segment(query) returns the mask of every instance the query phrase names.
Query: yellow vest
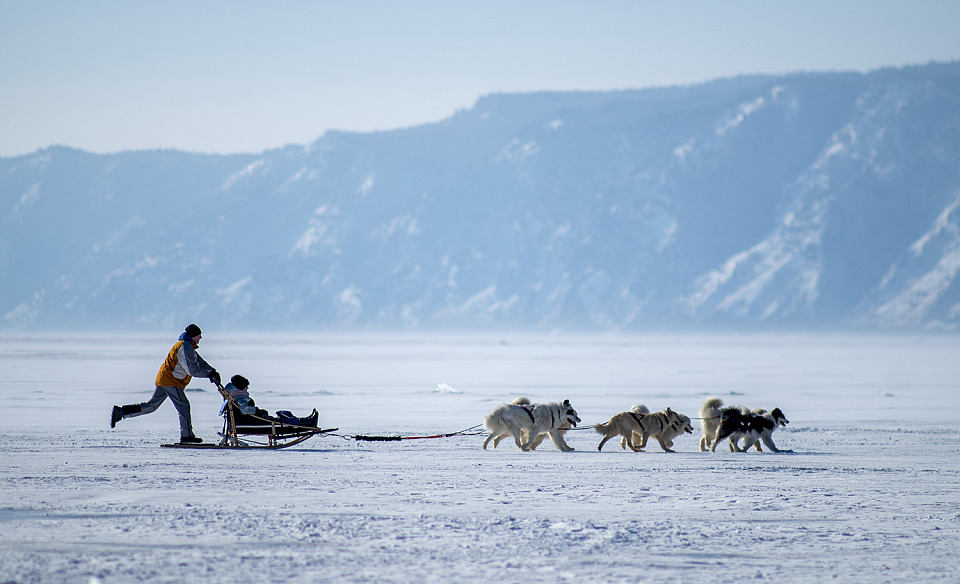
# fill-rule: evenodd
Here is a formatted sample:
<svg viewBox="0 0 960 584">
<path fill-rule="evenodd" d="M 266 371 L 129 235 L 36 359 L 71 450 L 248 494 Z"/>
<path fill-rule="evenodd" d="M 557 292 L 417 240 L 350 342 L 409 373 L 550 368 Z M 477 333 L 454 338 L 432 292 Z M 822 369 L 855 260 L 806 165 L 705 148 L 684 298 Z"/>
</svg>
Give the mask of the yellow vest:
<svg viewBox="0 0 960 584">
<path fill-rule="evenodd" d="M 155 384 L 162 387 L 179 387 L 184 390 L 192 378 L 187 372 L 186 367 L 180 364 L 180 359 L 184 341 L 178 340 L 170 350 L 164 362 L 158 372 Z"/>
</svg>

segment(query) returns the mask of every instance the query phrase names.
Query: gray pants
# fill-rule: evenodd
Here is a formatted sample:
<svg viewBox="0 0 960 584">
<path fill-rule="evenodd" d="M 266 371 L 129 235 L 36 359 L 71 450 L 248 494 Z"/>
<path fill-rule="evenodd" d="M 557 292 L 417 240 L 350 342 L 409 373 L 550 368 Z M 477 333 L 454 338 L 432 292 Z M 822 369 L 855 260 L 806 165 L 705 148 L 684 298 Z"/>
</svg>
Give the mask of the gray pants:
<svg viewBox="0 0 960 584">
<path fill-rule="evenodd" d="M 190 404 L 185 394 L 184 390 L 178 387 L 166 387 L 156 386 L 155 392 L 150 400 L 139 405 L 141 410 L 137 412 L 124 413 L 124 418 L 135 417 L 151 413 L 157 410 L 162 403 L 169 397 L 176 408 L 178 412 L 181 433 L 181 437 L 192 436 L 193 434 L 190 408 Z"/>
</svg>

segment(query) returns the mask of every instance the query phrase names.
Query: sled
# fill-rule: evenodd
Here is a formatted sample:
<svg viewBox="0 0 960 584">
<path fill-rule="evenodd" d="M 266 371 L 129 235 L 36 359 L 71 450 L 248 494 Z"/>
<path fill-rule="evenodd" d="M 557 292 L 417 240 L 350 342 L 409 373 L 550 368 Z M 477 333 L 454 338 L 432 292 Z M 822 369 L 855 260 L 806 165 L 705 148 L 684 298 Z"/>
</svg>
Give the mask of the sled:
<svg viewBox="0 0 960 584">
<path fill-rule="evenodd" d="M 210 443 L 181 443 L 161 444 L 162 447 L 196 449 L 282 449 L 301 443 L 310 438 L 319 435 L 336 431 L 337 428 L 322 429 L 315 426 L 308 426 L 286 423 L 274 419 L 256 415 L 241 413 L 238 405 L 221 384 L 217 383 L 217 388 L 226 402 L 224 414 L 224 428 L 221 433 L 222 439 L 218 444 Z"/>
</svg>

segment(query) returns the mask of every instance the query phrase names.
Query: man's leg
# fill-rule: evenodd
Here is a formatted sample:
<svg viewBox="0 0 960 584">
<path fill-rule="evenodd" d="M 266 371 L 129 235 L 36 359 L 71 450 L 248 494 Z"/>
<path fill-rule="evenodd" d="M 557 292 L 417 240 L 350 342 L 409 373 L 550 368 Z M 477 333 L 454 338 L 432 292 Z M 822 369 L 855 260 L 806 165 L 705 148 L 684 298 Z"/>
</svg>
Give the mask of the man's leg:
<svg viewBox="0 0 960 584">
<path fill-rule="evenodd" d="M 124 417 L 134 417 L 151 413 L 157 410 L 167 397 L 167 393 L 164 388 L 156 387 L 154 394 L 148 401 L 130 406 L 124 406 L 124 409 L 128 407 L 132 410 L 139 408 L 139 411 L 133 411 L 129 415 L 124 411 Z"/>
<path fill-rule="evenodd" d="M 167 397 L 167 392 L 163 391 L 160 387 L 156 387 L 155 391 L 151 399 L 144 403 L 119 406 L 114 406 L 111 415 L 111 427 L 115 427 L 116 423 L 123 419 L 134 417 L 151 413 L 159 407 Z"/>
<path fill-rule="evenodd" d="M 178 411 L 181 433 L 181 438 L 193 436 L 192 424 L 190 408 L 190 404 L 183 389 L 176 387 L 164 387 L 157 390 L 163 390 L 170 399 Z"/>
</svg>

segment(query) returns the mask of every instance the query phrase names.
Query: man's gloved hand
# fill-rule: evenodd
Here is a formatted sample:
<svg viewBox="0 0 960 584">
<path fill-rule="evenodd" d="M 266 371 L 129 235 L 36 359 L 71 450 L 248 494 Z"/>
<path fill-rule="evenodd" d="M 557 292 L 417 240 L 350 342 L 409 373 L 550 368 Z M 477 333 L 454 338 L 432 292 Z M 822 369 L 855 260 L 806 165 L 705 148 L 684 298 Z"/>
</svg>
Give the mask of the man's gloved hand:
<svg viewBox="0 0 960 584">
<path fill-rule="evenodd" d="M 215 385 L 220 385 L 221 381 L 221 378 L 219 373 L 215 370 L 213 370 L 208 376 L 212 383 L 217 384 Z"/>
</svg>

